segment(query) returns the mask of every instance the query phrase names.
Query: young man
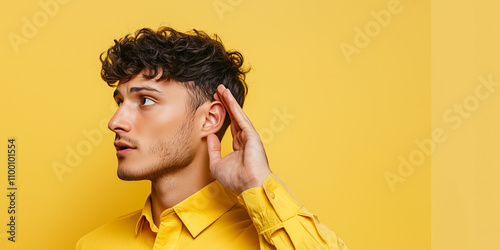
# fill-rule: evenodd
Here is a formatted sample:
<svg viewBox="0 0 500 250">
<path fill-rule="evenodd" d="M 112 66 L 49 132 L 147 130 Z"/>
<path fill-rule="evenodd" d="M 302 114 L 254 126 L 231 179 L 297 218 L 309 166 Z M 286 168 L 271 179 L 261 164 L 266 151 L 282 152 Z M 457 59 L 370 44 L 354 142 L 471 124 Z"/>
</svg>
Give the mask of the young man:
<svg viewBox="0 0 500 250">
<path fill-rule="evenodd" d="M 241 108 L 247 91 L 242 55 L 238 52 L 226 50 L 217 36 L 213 39 L 203 32 L 182 33 L 167 27 L 162 27 L 156 32 L 150 29 L 141 29 L 134 36 L 128 35 L 118 41 L 105 53 L 101 55 L 102 68 L 101 77 L 111 86 L 117 86 L 113 96 L 119 107 L 107 126 L 117 135 L 114 142 L 117 152 L 119 178 L 123 180 L 151 180 L 151 193 L 142 209 L 120 217 L 100 227 L 81 238 L 77 244 L 77 249 L 313 249 L 347 249 L 344 243 L 330 230 L 318 222 L 315 216 L 308 212 L 270 169 L 262 142 L 252 124 Z M 220 141 L 230 123 L 234 151 L 222 158 Z"/>
</svg>

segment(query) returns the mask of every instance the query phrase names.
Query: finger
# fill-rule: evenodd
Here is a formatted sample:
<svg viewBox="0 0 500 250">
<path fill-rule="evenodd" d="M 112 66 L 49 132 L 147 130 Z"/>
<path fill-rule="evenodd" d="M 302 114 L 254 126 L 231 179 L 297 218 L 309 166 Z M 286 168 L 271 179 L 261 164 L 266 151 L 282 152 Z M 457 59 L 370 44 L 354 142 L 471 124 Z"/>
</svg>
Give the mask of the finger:
<svg viewBox="0 0 500 250">
<path fill-rule="evenodd" d="M 231 120 L 232 127 L 231 125 L 231 127 L 239 131 L 240 130 L 241 130 L 240 126 L 237 123 L 233 115 L 230 111 L 228 102 L 223 97 L 223 93 L 226 91 L 230 91 L 222 84 L 218 86 L 216 93 L 218 96 L 218 100 L 221 101 L 221 102 L 225 108 Z"/>
<path fill-rule="evenodd" d="M 230 103 L 231 99 L 228 100 L 228 98 L 224 96 L 227 91 L 232 97 L 232 95 L 230 91 L 223 85 L 219 85 L 219 86 L 217 89 L 217 93 L 219 96 L 219 98 L 222 103 L 226 109 L 228 114 L 231 119 L 232 128 L 237 129 L 235 130 L 240 131 L 241 129 L 239 125 L 234 116 L 234 112 L 230 109 L 231 104 Z"/>
<path fill-rule="evenodd" d="M 228 110 L 227 104 L 222 101 L 219 95 L 219 91 L 217 89 L 215 94 L 214 92 L 214 99 L 217 101 L 221 102 L 221 103 L 228 114 L 232 122 L 234 119 L 231 114 L 229 112 L 229 108 Z M 221 84 L 217 87 L 221 86 L 221 91 L 224 91 L 225 87 Z M 233 127 L 232 125 L 233 128 L 235 125 L 237 129 L 241 130 L 236 123 Z"/>
<path fill-rule="evenodd" d="M 229 89 L 226 88 L 222 84 L 221 89 L 225 89 L 222 91 L 223 102 L 224 100 L 226 104 L 230 109 L 232 105 L 234 109 L 232 110 L 234 111 L 238 111 L 245 120 L 250 124 L 251 124 L 250 120 L 249 119 L 244 112 L 241 107 L 232 94 Z M 228 90 L 226 91 L 225 91 L 226 89 Z"/>
<path fill-rule="evenodd" d="M 220 101 L 219 94 L 218 96 L 217 90 L 215 94 L 214 92 L 214 98 L 216 101 Z"/>
<path fill-rule="evenodd" d="M 252 124 L 249 119 L 244 112 L 241 107 L 235 99 L 229 89 L 227 89 L 223 86 L 219 86 L 217 90 L 218 90 L 219 96 L 226 107 L 227 110 L 231 117 L 232 121 L 232 124 L 235 120 L 235 122 L 238 126 L 239 127 L 245 129 L 254 129 Z M 222 90 L 222 93 L 219 92 Z"/>
<path fill-rule="evenodd" d="M 211 170 L 213 166 L 217 165 L 217 164 L 221 159 L 221 146 L 220 142 L 218 138 L 215 134 L 211 134 L 207 136 L 207 143 L 209 158 L 210 166 Z"/>
</svg>

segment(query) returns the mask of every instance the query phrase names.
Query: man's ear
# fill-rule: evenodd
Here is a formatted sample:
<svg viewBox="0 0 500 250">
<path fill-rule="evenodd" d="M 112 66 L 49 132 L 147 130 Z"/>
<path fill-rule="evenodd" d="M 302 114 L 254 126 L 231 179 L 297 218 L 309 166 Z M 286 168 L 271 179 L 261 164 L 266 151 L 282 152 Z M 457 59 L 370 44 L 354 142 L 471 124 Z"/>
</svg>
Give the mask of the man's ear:
<svg viewBox="0 0 500 250">
<path fill-rule="evenodd" d="M 209 105 L 206 111 L 205 112 L 205 119 L 201 129 L 202 129 L 202 137 L 206 137 L 210 134 L 214 134 L 218 132 L 224 124 L 224 120 L 226 115 L 226 111 L 223 105 L 220 101 L 214 101 L 209 104 Z"/>
</svg>

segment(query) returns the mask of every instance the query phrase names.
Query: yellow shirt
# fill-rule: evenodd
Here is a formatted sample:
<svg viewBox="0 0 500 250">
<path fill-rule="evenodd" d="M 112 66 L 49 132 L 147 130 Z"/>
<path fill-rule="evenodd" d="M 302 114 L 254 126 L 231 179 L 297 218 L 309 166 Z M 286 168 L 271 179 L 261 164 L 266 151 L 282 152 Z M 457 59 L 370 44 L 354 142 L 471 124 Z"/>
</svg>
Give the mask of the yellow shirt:
<svg viewBox="0 0 500 250">
<path fill-rule="evenodd" d="M 159 229 L 153 222 L 149 196 L 143 209 L 120 217 L 98 228 L 81 238 L 76 245 L 76 250 L 106 249 L 239 249 L 349 249 L 330 229 L 319 223 L 316 216 L 306 210 L 275 174 L 271 174 L 264 182 L 262 187 L 252 188 L 237 196 L 223 186 L 216 180 L 178 204 L 162 212 Z"/>
</svg>

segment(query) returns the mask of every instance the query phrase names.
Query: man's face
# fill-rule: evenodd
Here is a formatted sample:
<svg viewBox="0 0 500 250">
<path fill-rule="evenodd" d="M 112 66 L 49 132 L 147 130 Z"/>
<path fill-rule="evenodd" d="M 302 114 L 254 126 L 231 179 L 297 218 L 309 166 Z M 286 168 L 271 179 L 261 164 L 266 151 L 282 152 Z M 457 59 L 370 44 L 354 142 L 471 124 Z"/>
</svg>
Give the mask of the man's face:
<svg viewBox="0 0 500 250">
<path fill-rule="evenodd" d="M 186 87 L 174 80 L 158 82 L 154 79 L 146 79 L 140 74 L 127 82 L 118 85 L 114 94 L 115 101 L 120 106 L 108 124 L 109 129 L 116 133 L 115 142 L 118 160 L 118 175 L 121 180 L 133 180 L 154 179 L 162 175 L 174 172 L 188 165 L 194 159 L 193 136 L 193 111 L 188 108 L 189 96 Z"/>
</svg>

